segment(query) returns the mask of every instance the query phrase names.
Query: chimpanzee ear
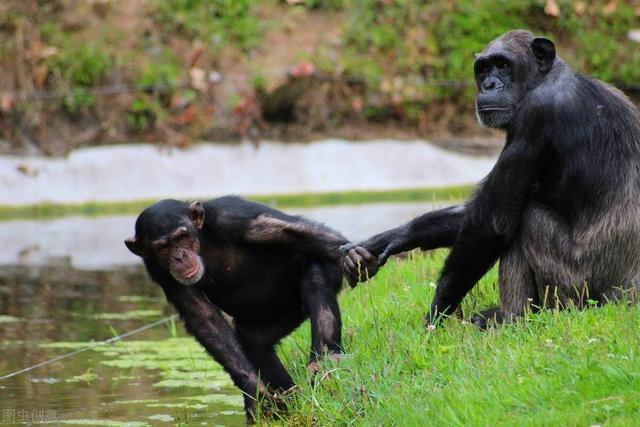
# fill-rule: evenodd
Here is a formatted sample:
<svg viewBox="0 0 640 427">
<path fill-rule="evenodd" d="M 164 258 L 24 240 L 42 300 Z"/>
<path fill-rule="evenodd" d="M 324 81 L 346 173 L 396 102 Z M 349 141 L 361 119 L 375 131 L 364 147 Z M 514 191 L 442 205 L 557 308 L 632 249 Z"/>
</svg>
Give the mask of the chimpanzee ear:
<svg viewBox="0 0 640 427">
<path fill-rule="evenodd" d="M 132 253 L 141 257 L 145 256 L 144 255 L 144 249 L 142 245 L 137 239 L 136 237 L 128 237 L 124 242 L 127 247 Z"/>
<path fill-rule="evenodd" d="M 197 229 L 202 229 L 204 223 L 205 215 L 204 209 L 202 205 L 199 201 L 193 201 L 189 206 L 190 218 L 193 223 Z"/>
<path fill-rule="evenodd" d="M 556 51 L 554 43 L 550 40 L 546 38 L 542 37 L 536 37 L 531 43 L 531 48 L 533 52 L 537 62 L 539 71 L 544 73 L 548 72 L 551 68 L 556 57 Z"/>
</svg>

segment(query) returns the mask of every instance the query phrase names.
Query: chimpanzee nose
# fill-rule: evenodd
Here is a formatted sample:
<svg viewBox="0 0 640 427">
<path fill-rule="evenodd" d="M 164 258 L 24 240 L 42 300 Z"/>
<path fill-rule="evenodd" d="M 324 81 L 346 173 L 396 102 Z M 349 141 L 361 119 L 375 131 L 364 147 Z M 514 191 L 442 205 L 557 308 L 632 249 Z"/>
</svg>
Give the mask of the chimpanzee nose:
<svg viewBox="0 0 640 427">
<path fill-rule="evenodd" d="M 495 89 L 496 87 L 496 79 L 490 78 L 488 78 L 483 82 L 482 89 L 486 91 Z"/>
</svg>

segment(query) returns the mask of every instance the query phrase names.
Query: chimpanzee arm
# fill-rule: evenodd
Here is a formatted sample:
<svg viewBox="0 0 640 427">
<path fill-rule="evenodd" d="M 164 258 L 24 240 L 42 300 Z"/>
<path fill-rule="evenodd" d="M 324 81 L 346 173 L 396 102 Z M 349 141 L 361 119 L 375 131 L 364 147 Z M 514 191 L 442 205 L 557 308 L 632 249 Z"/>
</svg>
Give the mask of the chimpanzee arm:
<svg viewBox="0 0 640 427">
<path fill-rule="evenodd" d="M 348 242 L 345 238 L 338 233 L 323 225 L 297 216 L 292 216 L 257 203 L 245 200 L 235 196 L 226 196 L 203 204 L 206 211 L 203 232 L 216 241 L 244 242 L 249 244 L 264 245 L 287 245 L 298 251 L 326 258 L 336 259 L 340 258 L 339 246 Z"/>
<path fill-rule="evenodd" d="M 342 264 L 344 273 L 353 287 L 358 282 L 367 280 L 376 274 L 380 266 L 384 265 L 390 256 L 419 247 L 426 250 L 452 246 L 460 230 L 466 210 L 466 205 L 459 205 L 427 213 L 399 227 L 384 232 L 358 243 L 344 245 L 339 249 L 345 256 Z"/>
<path fill-rule="evenodd" d="M 308 221 L 289 221 L 271 216 L 267 214 L 263 214 L 248 223 L 244 236 L 245 242 L 261 244 L 284 244 L 291 245 L 299 251 L 310 253 L 319 256 L 334 259 L 340 258 L 339 247 L 348 242 L 343 236 L 319 224 Z"/>
<path fill-rule="evenodd" d="M 244 353 L 237 339 L 234 331 L 222 315 L 219 309 L 215 306 L 195 287 L 169 284 L 162 287 L 168 299 L 175 307 L 184 321 L 187 331 L 192 334 L 215 360 L 228 372 L 236 386 L 249 396 L 256 397 L 257 392 L 263 396 L 271 396 L 264 385 L 259 379 L 257 372 Z"/>
<path fill-rule="evenodd" d="M 459 205 L 426 213 L 401 226 L 373 236 L 359 243 L 351 245 L 345 245 L 343 251 L 359 246 L 364 248 L 377 257 L 381 265 L 385 263 L 389 256 L 402 252 L 411 250 L 419 247 L 425 250 L 452 246 L 459 232 L 466 210 L 465 205 Z"/>
<path fill-rule="evenodd" d="M 459 233 L 442 271 L 427 321 L 434 322 L 438 314 L 451 314 L 457 309 L 462 299 L 497 260 L 506 247 L 514 238 L 521 224 L 523 212 L 530 198 L 532 188 L 536 181 L 542 153 L 545 145 L 541 137 L 529 141 L 521 140 L 508 141 L 496 164 L 468 205 L 466 214 Z"/>
</svg>

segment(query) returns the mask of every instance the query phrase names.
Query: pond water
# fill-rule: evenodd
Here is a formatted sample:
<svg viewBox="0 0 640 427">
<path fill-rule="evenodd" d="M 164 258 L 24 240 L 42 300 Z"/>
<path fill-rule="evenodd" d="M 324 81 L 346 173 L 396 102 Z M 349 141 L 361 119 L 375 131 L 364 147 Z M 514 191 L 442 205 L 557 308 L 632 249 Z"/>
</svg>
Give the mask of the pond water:
<svg viewBox="0 0 640 427">
<path fill-rule="evenodd" d="M 0 327 L 0 376 L 4 375 L 132 330 L 173 314 L 173 310 L 165 301 L 160 289 L 147 278 L 139 259 L 128 252 L 121 241 L 132 233 L 135 218 L 131 216 L 71 217 L 52 220 L 0 222 Z M 8 425 L 31 424 L 48 421 L 54 424 L 107 425 L 245 425 L 241 395 L 218 365 L 184 332 L 181 324 L 177 321 L 159 325 L 114 344 L 102 345 L 52 364 L 0 381 L 1 422 Z M 287 210 L 325 223 L 341 231 L 350 239 L 357 240 L 400 224 L 423 212 L 446 205 L 442 203 L 411 203 L 407 204 L 374 204 Z"/>
</svg>

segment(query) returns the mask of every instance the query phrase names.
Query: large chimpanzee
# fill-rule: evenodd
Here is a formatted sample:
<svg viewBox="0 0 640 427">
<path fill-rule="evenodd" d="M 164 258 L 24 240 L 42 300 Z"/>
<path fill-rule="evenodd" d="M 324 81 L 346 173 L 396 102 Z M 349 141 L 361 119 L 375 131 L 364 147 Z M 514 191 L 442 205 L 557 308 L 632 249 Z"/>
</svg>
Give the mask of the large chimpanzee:
<svg viewBox="0 0 640 427">
<path fill-rule="evenodd" d="M 478 118 L 484 126 L 506 130 L 506 142 L 495 166 L 466 204 L 426 214 L 401 227 L 382 233 L 360 243 L 343 247 L 349 254 L 344 261 L 345 274 L 357 281 L 359 263 L 371 277 L 390 255 L 415 248 L 452 247 L 440 276 L 427 321 L 434 322 L 439 314 L 451 314 L 458 308 L 462 299 L 495 262 L 500 258 L 499 277 L 500 308 L 485 311 L 474 317 L 474 322 L 483 329 L 489 320 L 509 321 L 526 310 L 552 304 L 562 306 L 571 300 L 581 306 L 587 298 L 603 302 L 620 297 L 623 291 L 637 288 L 640 269 L 640 113 L 621 92 L 597 80 L 574 73 L 566 63 L 556 56 L 555 46 L 550 40 L 519 30 L 509 32 L 491 42 L 475 60 L 474 71 L 479 92 L 476 104 Z M 379 256 L 379 264 L 362 257 Z"/>
<path fill-rule="evenodd" d="M 255 398 L 260 395 L 269 399 L 295 385 L 276 354 L 275 345 L 306 319 L 310 317 L 312 342 L 309 369 L 317 369 L 317 360 L 325 351 L 336 358 L 341 352 L 341 319 L 336 296 L 342 285 L 342 274 L 339 261 L 339 246 L 348 242 L 341 235 L 322 225 L 232 196 L 228 196 L 201 203 L 196 201 L 189 204 L 174 200 L 163 200 L 145 209 L 136 220 L 135 235 L 125 241 L 127 247 L 142 258 L 151 278 L 160 285 L 185 322 L 186 328 L 224 368 L 245 395 L 245 408 L 249 419 L 255 416 Z M 221 310 L 233 318 L 233 328 L 223 317 Z"/>
</svg>

